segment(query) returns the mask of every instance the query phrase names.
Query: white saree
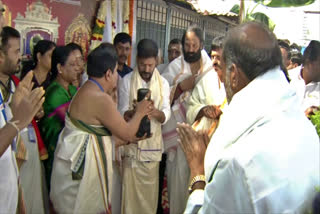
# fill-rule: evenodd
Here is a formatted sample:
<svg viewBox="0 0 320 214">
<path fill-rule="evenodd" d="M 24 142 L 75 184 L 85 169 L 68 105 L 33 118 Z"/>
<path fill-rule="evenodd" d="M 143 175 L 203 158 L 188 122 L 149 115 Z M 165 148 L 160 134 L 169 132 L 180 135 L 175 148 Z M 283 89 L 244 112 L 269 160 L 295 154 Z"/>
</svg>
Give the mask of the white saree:
<svg viewBox="0 0 320 214">
<path fill-rule="evenodd" d="M 278 67 L 258 77 L 236 94 L 220 119 L 220 123 L 208 146 L 205 157 L 205 174 L 207 182 L 205 190 L 196 190 L 190 195 L 185 213 L 299 213 L 304 213 L 308 212 L 320 181 L 319 176 L 320 161 L 319 156 L 319 139 L 314 128 L 305 116 L 299 105 L 299 99 L 294 91 L 290 87 L 282 71 Z"/>
</svg>

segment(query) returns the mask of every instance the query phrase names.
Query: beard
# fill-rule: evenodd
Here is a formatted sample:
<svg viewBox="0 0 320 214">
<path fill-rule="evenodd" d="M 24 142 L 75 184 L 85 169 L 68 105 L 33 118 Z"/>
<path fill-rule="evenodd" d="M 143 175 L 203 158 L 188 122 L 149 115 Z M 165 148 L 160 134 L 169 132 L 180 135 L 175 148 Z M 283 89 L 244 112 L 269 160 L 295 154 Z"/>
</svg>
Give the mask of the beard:
<svg viewBox="0 0 320 214">
<path fill-rule="evenodd" d="M 153 73 L 154 72 L 150 72 L 140 71 L 139 73 L 142 79 L 146 81 L 147 82 L 149 82 L 151 80 Z"/>
<path fill-rule="evenodd" d="M 193 63 L 199 61 L 201 58 L 201 49 L 199 48 L 197 52 L 186 52 L 184 48 L 183 49 L 184 60 L 189 63 Z"/>
<path fill-rule="evenodd" d="M 224 83 L 225 88 L 226 92 L 227 100 L 230 105 L 230 103 L 231 101 L 234 94 L 234 93 L 231 87 L 230 78 L 230 73 L 231 73 L 227 68 L 226 73 L 226 77 Z"/>
<path fill-rule="evenodd" d="M 5 63 L 6 72 L 4 72 L 8 75 L 12 75 L 20 72 L 21 65 L 21 61 L 20 60 L 16 63 L 13 63 L 12 60 L 11 60 L 8 58 L 6 58 Z"/>
</svg>

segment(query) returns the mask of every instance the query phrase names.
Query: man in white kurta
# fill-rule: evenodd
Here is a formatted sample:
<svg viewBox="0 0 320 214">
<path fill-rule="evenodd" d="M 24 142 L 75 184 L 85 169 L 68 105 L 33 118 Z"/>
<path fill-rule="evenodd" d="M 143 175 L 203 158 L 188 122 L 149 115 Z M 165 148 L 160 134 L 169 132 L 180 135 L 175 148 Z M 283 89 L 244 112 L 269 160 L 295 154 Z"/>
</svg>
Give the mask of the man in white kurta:
<svg viewBox="0 0 320 214">
<path fill-rule="evenodd" d="M 137 97 L 137 90 L 141 88 L 148 88 L 151 92 L 151 99 L 154 103 L 154 110 L 149 116 L 150 120 L 152 137 L 145 140 L 140 140 L 135 144 L 131 144 L 124 147 L 123 174 L 122 197 L 122 213 L 144 213 L 149 214 L 156 213 L 157 209 L 158 199 L 159 173 L 159 165 L 163 150 L 163 145 L 161 125 L 166 123 L 170 116 L 169 89 L 169 84 L 160 74 L 156 68 L 156 60 L 158 49 L 156 44 L 153 40 L 144 39 L 139 42 L 137 54 L 137 66 L 134 71 L 125 76 L 121 81 L 119 85 L 119 104 L 118 108 L 125 117 L 131 111 L 134 115 L 133 108 L 133 104 Z M 162 120 L 156 115 L 161 115 Z"/>
<path fill-rule="evenodd" d="M 308 212 L 319 184 L 319 139 L 314 128 L 305 116 L 299 105 L 299 99 L 288 83 L 284 72 L 280 69 L 281 59 L 281 53 L 278 47 L 276 38 L 267 29 L 256 23 L 245 23 L 230 32 L 226 42 L 223 54 L 224 62 L 225 85 L 229 104 L 221 118 L 219 126 L 208 145 L 207 149 L 203 146 L 205 154 L 204 165 L 198 164 L 199 158 L 189 159 L 189 164 L 192 176 L 204 173 L 206 178 L 190 185 L 190 195 L 185 213 L 304 213 Z M 180 131 L 183 145 L 199 143 L 192 137 L 185 138 L 184 129 L 188 130 L 192 128 L 181 125 L 182 127 Z M 184 148 L 186 155 L 190 158 L 190 150 Z M 273 64 L 268 64 L 270 60 L 267 56 L 274 59 Z M 254 67 L 252 62 L 257 62 L 257 58 L 261 60 Z M 234 50 L 246 50 L 240 53 Z M 240 64 L 234 64 L 236 58 Z M 187 139 L 194 139 L 188 143 Z M 255 50 L 256 56 L 252 55 Z"/>
<path fill-rule="evenodd" d="M 18 200 L 18 170 L 15 158 L 15 155 L 11 145 L 10 145 L 2 155 L 0 158 L 0 169 L 1 173 L 0 178 L 0 213 L 15 213 L 17 208 Z M 6 119 L 7 115 L 12 113 L 7 111 L 11 108 L 5 108 L 6 104 L 2 102 L 3 96 L 0 90 L 0 128 L 4 127 L 6 123 Z"/>
<path fill-rule="evenodd" d="M 13 149 L 15 152 L 15 156 L 17 160 L 18 167 L 20 170 L 20 178 L 22 190 L 24 195 L 31 195 L 34 197 L 25 197 L 26 212 L 45 213 L 42 180 L 43 173 L 41 167 L 41 162 L 39 156 L 37 137 L 33 125 L 29 123 L 29 126 L 21 130 L 20 129 L 21 140 L 17 141 Z M 1 36 L 3 40 L 7 40 L 3 45 L 5 49 L 7 49 L 6 57 L 8 57 L 8 65 L 5 65 L 0 72 L 2 73 L 1 78 L 1 89 L 6 109 L 9 108 L 12 101 L 13 94 L 15 91 L 18 80 L 14 81 L 17 77 L 10 76 L 18 71 L 21 57 L 19 50 L 20 50 L 20 35 L 18 31 L 13 28 L 7 26 L 2 29 Z M 7 114 L 7 120 L 11 119 L 13 115 Z"/>
<path fill-rule="evenodd" d="M 187 102 L 192 91 L 199 81 L 208 71 L 213 70 L 212 63 L 205 50 L 203 50 L 203 33 L 201 29 L 196 26 L 190 26 L 183 37 L 182 42 L 183 55 L 172 61 L 162 75 L 162 76 L 168 80 L 170 87 L 170 98 L 172 115 L 170 119 L 163 128 L 163 134 L 165 149 L 167 156 L 166 168 L 167 176 L 169 204 L 170 213 L 177 214 L 181 213 L 185 208 L 188 195 L 187 188 L 188 184 L 189 170 L 185 157 L 178 143 L 178 135 L 176 131 L 177 126 L 177 122 L 186 122 L 186 113 L 188 109 L 188 105 Z"/>
<path fill-rule="evenodd" d="M 293 69 L 289 70 L 289 74 L 291 81 L 291 86 L 295 89 L 297 93 L 300 98 L 301 105 L 304 111 L 305 110 L 312 106 L 319 107 L 320 105 L 320 42 L 313 40 L 309 44 L 304 53 L 303 58 L 304 61 L 302 66 L 297 67 Z"/>
<path fill-rule="evenodd" d="M 187 102 L 187 123 L 194 126 L 192 127 L 196 130 L 209 130 L 209 136 L 212 136 L 213 133 L 218 124 L 218 119 L 220 115 L 222 109 L 227 102 L 226 97 L 224 85 L 221 81 L 219 75 L 221 75 L 221 68 L 220 61 L 222 50 L 222 45 L 223 37 L 218 37 L 219 41 L 213 40 L 211 47 L 211 51 L 212 69 L 204 73 L 198 77 L 199 80 L 192 91 L 191 95 Z M 211 62 L 207 58 L 208 63 Z"/>
</svg>

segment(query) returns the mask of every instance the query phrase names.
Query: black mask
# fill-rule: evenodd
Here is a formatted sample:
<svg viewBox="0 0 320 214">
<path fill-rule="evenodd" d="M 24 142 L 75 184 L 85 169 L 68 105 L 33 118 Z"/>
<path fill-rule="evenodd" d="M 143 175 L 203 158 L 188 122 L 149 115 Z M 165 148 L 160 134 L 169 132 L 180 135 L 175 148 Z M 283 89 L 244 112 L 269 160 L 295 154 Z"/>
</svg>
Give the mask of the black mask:
<svg viewBox="0 0 320 214">
<path fill-rule="evenodd" d="M 199 48 L 200 49 L 196 52 L 185 52 L 185 50 L 183 47 L 184 60 L 189 63 L 193 63 L 199 61 L 201 57 L 201 49 Z"/>
</svg>

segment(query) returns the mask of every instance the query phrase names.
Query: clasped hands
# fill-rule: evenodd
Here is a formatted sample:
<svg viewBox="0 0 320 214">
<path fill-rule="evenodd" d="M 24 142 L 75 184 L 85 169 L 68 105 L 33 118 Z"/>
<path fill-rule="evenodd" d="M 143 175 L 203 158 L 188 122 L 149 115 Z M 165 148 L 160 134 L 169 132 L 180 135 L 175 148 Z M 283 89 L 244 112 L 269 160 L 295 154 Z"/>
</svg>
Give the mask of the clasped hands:
<svg viewBox="0 0 320 214">
<path fill-rule="evenodd" d="M 204 160 L 205 154 L 208 144 L 210 140 L 208 136 L 208 132 L 203 130 L 199 131 L 195 131 L 190 125 L 183 123 L 178 123 L 177 126 L 177 131 L 179 135 L 179 140 L 178 140 L 183 151 L 186 157 L 190 170 L 190 177 L 192 178 L 197 175 L 203 175 L 204 173 Z"/>
<path fill-rule="evenodd" d="M 31 122 L 33 118 L 42 107 L 44 100 L 44 95 L 45 91 L 41 88 L 36 88 L 32 90 L 33 85 L 32 80 L 33 76 L 33 72 L 29 72 L 20 83 L 16 89 L 15 93 L 13 95 L 12 101 L 10 105 L 13 116 L 12 121 L 16 121 L 17 126 L 20 130 L 24 128 Z"/>
</svg>

